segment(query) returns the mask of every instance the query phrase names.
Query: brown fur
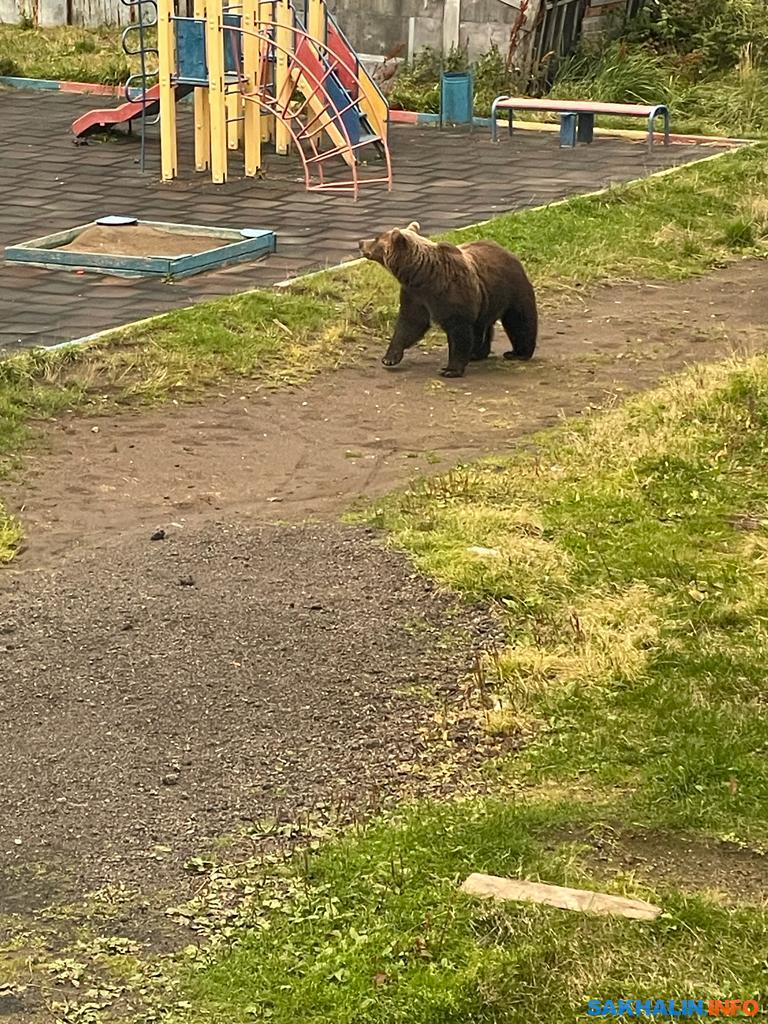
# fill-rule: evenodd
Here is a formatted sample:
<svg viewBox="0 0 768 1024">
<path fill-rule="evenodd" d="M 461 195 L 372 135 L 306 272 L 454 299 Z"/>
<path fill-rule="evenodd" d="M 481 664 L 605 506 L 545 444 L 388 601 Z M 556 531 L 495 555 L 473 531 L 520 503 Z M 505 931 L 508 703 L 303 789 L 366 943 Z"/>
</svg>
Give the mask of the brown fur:
<svg viewBox="0 0 768 1024">
<path fill-rule="evenodd" d="M 443 328 L 448 336 L 449 362 L 441 372 L 446 376 L 461 376 L 470 359 L 485 359 L 490 353 L 494 324 L 500 319 L 513 346 L 504 358 L 529 359 L 535 350 L 537 330 L 537 311 L 534 290 L 518 259 L 495 242 L 483 240 L 455 245 L 443 242 L 436 243 L 421 235 L 418 223 L 413 222 L 406 228 L 387 231 L 373 239 L 360 241 L 360 250 L 364 257 L 385 267 L 401 284 L 400 309 L 393 338 L 382 361 L 387 366 L 398 365 L 406 349 L 419 342 L 433 322 Z"/>
</svg>

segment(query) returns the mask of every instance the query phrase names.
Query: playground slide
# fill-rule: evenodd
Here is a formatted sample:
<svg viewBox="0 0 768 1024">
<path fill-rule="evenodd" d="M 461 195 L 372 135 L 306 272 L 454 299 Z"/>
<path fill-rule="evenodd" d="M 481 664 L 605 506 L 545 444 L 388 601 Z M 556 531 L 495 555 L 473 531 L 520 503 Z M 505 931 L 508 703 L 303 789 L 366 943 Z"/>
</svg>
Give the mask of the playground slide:
<svg viewBox="0 0 768 1024">
<path fill-rule="evenodd" d="M 365 83 L 362 76 L 367 76 L 355 53 L 326 9 L 328 53 L 324 55 L 309 37 L 303 36 L 296 48 L 293 72 L 300 90 L 303 78 L 308 88 L 302 90 L 308 98 L 307 105 L 316 125 L 324 129 L 335 146 L 342 150 L 347 150 L 346 134 L 352 147 L 371 144 L 381 150 L 386 137 L 387 119 L 378 118 L 384 134 L 372 126 L 365 112 Z M 341 155 L 350 166 L 357 159 L 353 153 L 345 152 Z M 388 114 L 388 109 L 372 79 L 370 84 Z M 340 116 L 344 130 L 340 130 L 333 115 L 334 110 Z M 303 32 L 304 26 L 294 11 L 295 24 Z M 319 90 L 315 83 L 322 83 Z"/>
<path fill-rule="evenodd" d="M 321 54 L 308 37 L 302 37 L 295 50 L 295 58 L 290 70 L 298 88 L 304 93 L 306 106 L 317 128 L 325 131 L 346 162 L 351 166 L 355 161 L 355 154 L 349 150 L 349 145 L 356 146 L 361 140 L 360 114 L 356 107 L 350 105 L 352 100 L 333 74 L 329 75 Z M 336 110 L 340 114 L 349 142 L 339 127 L 332 111 Z"/>
<path fill-rule="evenodd" d="M 336 73 L 342 85 L 358 103 L 362 116 L 367 124 L 368 130 L 383 140 L 387 139 L 389 108 L 386 100 L 373 79 L 362 65 L 357 55 L 330 12 L 326 8 L 327 30 L 327 44 L 330 51 L 346 66 L 355 69 L 356 79 L 342 67 L 337 68 Z"/>
<path fill-rule="evenodd" d="M 77 138 L 81 138 L 104 127 L 131 122 L 142 117 L 142 109 L 147 117 L 154 117 L 159 112 L 159 103 L 160 89 L 159 84 L 146 91 L 145 100 L 128 101 L 117 107 L 99 109 L 90 111 L 74 121 L 71 127 L 73 135 Z M 193 86 L 180 85 L 175 88 L 175 97 L 177 101 L 192 91 Z"/>
</svg>

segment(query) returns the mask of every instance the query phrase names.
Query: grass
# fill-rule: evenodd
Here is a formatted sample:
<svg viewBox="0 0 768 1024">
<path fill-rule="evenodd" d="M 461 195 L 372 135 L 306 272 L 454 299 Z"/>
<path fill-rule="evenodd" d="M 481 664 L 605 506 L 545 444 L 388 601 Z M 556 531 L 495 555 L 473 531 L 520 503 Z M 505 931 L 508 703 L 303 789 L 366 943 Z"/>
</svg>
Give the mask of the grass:
<svg viewBox="0 0 768 1024">
<path fill-rule="evenodd" d="M 257 377 L 268 387 L 297 383 L 320 371 L 355 359 L 362 342 L 382 342 L 396 307 L 397 286 L 380 268 L 359 264 L 344 270 L 322 274 L 280 291 L 258 291 L 198 305 L 114 332 L 105 341 L 75 348 L 20 355 L 0 363 L 0 467 L 19 457 L 31 422 L 69 411 L 98 411 L 124 405 L 188 398 L 225 381 Z M 612 189 L 600 196 L 575 198 L 546 208 L 503 215 L 478 228 L 461 230 L 448 236 L 456 241 L 488 236 L 520 254 L 544 299 L 559 289 L 580 287 L 611 278 L 683 279 L 745 254 L 762 254 L 768 229 L 768 148 L 759 145 L 665 175 Z M 0 547 L 5 560 L 12 555 L 8 542 L 18 528 L 7 522 Z"/>
<path fill-rule="evenodd" d="M 535 449 L 457 470 L 389 499 L 363 516 L 413 556 L 419 568 L 473 600 L 494 603 L 506 620 L 507 646 L 485 663 L 484 705 L 489 719 L 503 710 L 506 731 L 528 736 L 527 747 L 488 765 L 489 795 L 407 808 L 354 831 L 282 870 L 273 883 L 245 882 L 253 899 L 232 939 L 184 973 L 195 1021 L 348 1022 L 422 1024 L 547 1020 L 567 1024 L 585 1019 L 588 999 L 758 998 L 764 990 L 768 917 L 762 904 L 744 890 L 741 869 L 708 885 L 687 877 L 697 862 L 674 845 L 685 834 L 765 849 L 768 844 L 768 737 L 764 685 L 768 658 L 768 356 L 695 370 L 624 406 L 538 437 Z M 653 924 L 595 918 L 535 906 L 476 904 L 457 892 L 459 882 L 471 871 L 517 876 L 647 898 L 664 908 Z M 589 841 L 609 837 L 620 844 L 624 831 L 668 844 L 678 877 L 599 869 Z M 477 556 L 476 545 L 497 553 Z"/>
<path fill-rule="evenodd" d="M 645 44 L 616 41 L 597 50 L 588 50 L 564 62 L 559 70 L 550 94 L 554 97 L 567 98 L 575 97 L 609 102 L 666 103 L 671 107 L 673 132 L 749 138 L 765 137 L 768 127 L 766 112 L 768 105 L 768 73 L 750 45 L 744 46 L 737 63 L 731 68 L 706 74 L 692 72 L 689 62 L 675 56 L 653 53 Z M 617 118 L 606 118 L 600 122 L 606 126 L 637 128 L 639 124 Z"/>
<path fill-rule="evenodd" d="M 40 29 L 25 25 L 0 25 L 0 75 L 41 79 L 48 79 L 112 85 L 123 85 L 131 72 L 139 70 L 138 62 L 124 53 L 120 44 L 120 28 L 95 28 L 65 27 Z"/>
<path fill-rule="evenodd" d="M 557 724 L 551 737 L 524 757 L 529 780 L 574 783 L 586 776 L 601 785 L 622 787 L 627 813 L 673 827 L 691 827 L 747 841 L 768 842 L 768 829 L 762 810 L 768 797 L 768 773 L 761 753 L 768 748 L 768 723 L 762 714 L 764 673 L 768 663 L 768 488 L 763 481 L 768 463 L 768 360 L 761 356 L 745 366 L 700 369 L 647 398 L 542 441 L 535 455 L 469 468 L 393 501 L 376 515 L 376 522 L 390 530 L 396 542 L 412 551 L 421 568 L 468 595 L 501 603 L 509 611 L 512 643 L 487 667 L 512 727 L 541 719 Z M 497 551 L 496 557 L 480 558 L 467 549 L 473 545 Z"/>
</svg>

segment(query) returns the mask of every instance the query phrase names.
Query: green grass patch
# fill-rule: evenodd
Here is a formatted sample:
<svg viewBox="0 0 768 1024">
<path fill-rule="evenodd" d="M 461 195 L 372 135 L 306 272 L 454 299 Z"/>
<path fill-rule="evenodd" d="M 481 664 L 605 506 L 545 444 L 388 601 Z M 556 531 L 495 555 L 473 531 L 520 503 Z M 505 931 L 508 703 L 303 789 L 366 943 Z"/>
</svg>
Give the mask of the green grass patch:
<svg viewBox="0 0 768 1024">
<path fill-rule="evenodd" d="M 459 469 L 392 497 L 362 516 L 411 554 L 419 568 L 473 600 L 495 603 L 507 623 L 507 647 L 486 660 L 483 715 L 490 730 L 526 731 L 528 746 L 488 765 L 492 796 L 422 804 L 363 826 L 307 857 L 296 857 L 271 881 L 234 875 L 209 898 L 215 914 L 224 893 L 250 894 L 230 939 L 184 972 L 195 1021 L 347 1022 L 421 1024 L 585 1019 L 588 999 L 757 998 L 764 990 L 768 921 L 759 898 L 745 890 L 737 857 L 733 876 L 689 879 L 697 865 L 678 838 L 693 835 L 763 848 L 768 842 L 768 732 L 764 685 L 768 664 L 768 356 L 695 370 L 620 408 L 541 435 L 533 450 Z M 664 914 L 652 924 L 580 915 L 536 906 L 483 904 L 461 896 L 457 886 L 473 870 L 612 892 L 657 902 Z M 589 840 L 630 831 L 650 839 L 667 836 L 679 877 L 600 869 Z"/>
<path fill-rule="evenodd" d="M 140 69 L 137 58 L 125 55 L 120 43 L 121 30 L 117 28 L 95 28 L 65 27 L 40 29 L 24 24 L 20 25 L 0 25 L 0 75 L 38 79 L 47 79 L 111 85 L 123 85 L 131 73 Z"/>
<path fill-rule="evenodd" d="M 499 799 L 415 808 L 398 819 L 375 823 L 353 838 L 332 844 L 317 856 L 252 908 L 251 925 L 238 933 L 236 944 L 188 974 L 186 998 L 194 1008 L 192 1020 L 208 1022 L 267 1020 L 282 1024 L 292 1021 L 380 1024 L 454 1024 L 554 1020 L 567 1024 L 585 1020 L 588 999 L 706 997 L 711 993 L 759 994 L 764 978 L 762 963 L 768 926 L 764 915 L 752 907 L 726 908 L 715 897 L 641 884 L 626 875 L 601 888 L 663 902 L 664 914 L 652 924 L 579 915 L 537 906 L 477 903 L 457 892 L 460 882 L 473 871 L 540 879 L 559 884 L 594 886 L 577 843 L 551 841 L 559 825 L 579 819 L 572 806 L 554 803 L 529 806 Z"/>
<path fill-rule="evenodd" d="M 495 714 L 511 731 L 530 720 L 549 722 L 548 731 L 514 766 L 515 775 L 536 782 L 575 784 L 584 777 L 625 791 L 627 812 L 661 824 L 694 828 L 747 841 L 768 842 L 764 808 L 768 799 L 768 721 L 762 711 L 768 658 L 768 434 L 768 359 L 761 356 L 744 365 L 699 369 L 624 408 L 542 438 L 535 453 L 466 468 L 391 500 L 376 513 L 374 521 L 392 532 L 395 542 L 412 552 L 420 568 L 475 599 L 493 600 L 509 611 L 510 645 L 487 665 L 499 698 Z"/>
</svg>

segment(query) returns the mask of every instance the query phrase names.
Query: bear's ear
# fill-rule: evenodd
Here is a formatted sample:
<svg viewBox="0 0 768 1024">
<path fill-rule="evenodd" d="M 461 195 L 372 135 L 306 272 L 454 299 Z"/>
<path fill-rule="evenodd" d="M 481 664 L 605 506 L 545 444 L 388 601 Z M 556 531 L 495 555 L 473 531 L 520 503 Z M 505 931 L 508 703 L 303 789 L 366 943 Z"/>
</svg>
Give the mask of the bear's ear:
<svg viewBox="0 0 768 1024">
<path fill-rule="evenodd" d="M 415 221 L 409 224 L 407 230 L 419 234 L 420 232 L 420 224 Z"/>
<path fill-rule="evenodd" d="M 405 237 L 400 229 L 396 228 L 392 228 L 390 235 L 390 241 L 393 246 L 397 246 L 401 244 L 405 241 Z"/>
</svg>

